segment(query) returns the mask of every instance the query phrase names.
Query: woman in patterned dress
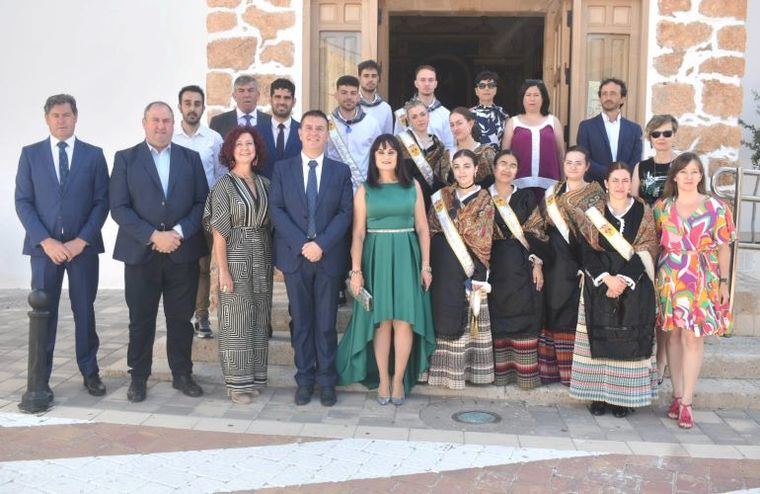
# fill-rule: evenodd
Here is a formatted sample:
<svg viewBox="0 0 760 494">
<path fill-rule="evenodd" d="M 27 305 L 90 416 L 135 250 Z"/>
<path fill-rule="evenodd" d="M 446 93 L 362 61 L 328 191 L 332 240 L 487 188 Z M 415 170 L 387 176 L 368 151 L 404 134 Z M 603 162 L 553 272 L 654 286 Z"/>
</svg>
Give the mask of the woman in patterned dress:
<svg viewBox="0 0 760 494">
<path fill-rule="evenodd" d="M 730 329 L 731 317 L 729 310 L 729 284 L 730 244 L 735 238 L 735 229 L 729 206 L 722 201 L 707 195 L 703 164 L 695 153 L 683 153 L 673 161 L 666 181 L 662 198 L 654 206 L 654 218 L 661 232 L 656 288 L 658 299 L 658 327 L 670 333 L 667 348 L 673 395 L 673 401 L 668 411 L 668 417 L 678 420 L 678 425 L 686 429 L 693 427 L 692 401 L 704 354 L 704 336 L 723 334 Z"/>
<path fill-rule="evenodd" d="M 505 124 L 508 117 L 504 109 L 493 102 L 498 90 L 499 78 L 497 74 L 489 70 L 485 70 L 478 73 L 474 80 L 474 87 L 475 93 L 478 98 L 478 104 L 470 109 L 476 117 L 477 122 L 480 132 L 480 143 L 489 145 L 497 152 L 500 148 L 503 136 Z"/>
<path fill-rule="evenodd" d="M 231 170 L 219 179 L 209 194 L 205 206 L 203 220 L 205 228 L 213 233 L 213 252 L 219 273 L 218 315 L 219 323 L 218 339 L 220 361 L 229 398 L 236 404 L 249 404 L 267 382 L 268 336 L 272 303 L 272 242 L 268 200 L 269 180 L 254 171 L 264 160 L 264 142 L 257 130 L 237 126 L 231 130 L 224 142 L 220 156 L 221 162 Z"/>
<path fill-rule="evenodd" d="M 494 216 L 494 209 L 490 194 L 475 183 L 477 156 L 470 150 L 459 150 L 453 156 L 452 167 L 456 184 L 440 190 L 433 197 L 433 207 L 429 213 L 431 241 L 431 266 L 433 273 L 431 293 L 436 341 L 436 349 L 431 357 L 428 384 L 453 389 L 464 389 L 466 381 L 477 384 L 491 383 L 494 379 L 494 364 L 489 313 L 486 294 L 488 290 L 486 279 L 491 251 Z"/>
<path fill-rule="evenodd" d="M 494 182 L 493 173 L 493 167 L 495 152 L 492 146 L 478 142 L 480 135 L 480 131 L 474 114 L 468 109 L 464 107 L 456 107 L 452 111 L 449 117 L 450 128 L 456 142 L 456 146 L 457 150 L 469 150 L 475 154 L 477 162 L 477 174 L 474 182 L 484 188 L 488 187 Z M 453 182 L 450 178 L 449 183 Z"/>
</svg>

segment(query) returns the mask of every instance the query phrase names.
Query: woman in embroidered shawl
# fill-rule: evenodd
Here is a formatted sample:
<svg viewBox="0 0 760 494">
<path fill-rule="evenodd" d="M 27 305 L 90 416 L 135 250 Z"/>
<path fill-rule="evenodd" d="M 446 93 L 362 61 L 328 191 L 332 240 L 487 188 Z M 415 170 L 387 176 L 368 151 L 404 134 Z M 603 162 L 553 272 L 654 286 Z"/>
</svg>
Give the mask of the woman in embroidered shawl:
<svg viewBox="0 0 760 494">
<path fill-rule="evenodd" d="M 524 232 L 547 242 L 544 247 L 547 252 L 536 252 L 544 262 L 544 324 L 539 337 L 539 375 L 542 383 L 560 382 L 567 387 L 570 383 L 573 349 L 578 318 L 578 310 L 581 290 L 579 273 L 580 259 L 577 235 L 570 227 L 573 216 L 583 215 L 587 208 L 604 201 L 604 191 L 596 181 L 589 183 L 584 180 L 584 175 L 589 167 L 588 154 L 582 147 L 572 146 L 566 153 L 562 168 L 567 179 L 547 189 L 539 208 L 533 213 L 523 227 Z"/>
<path fill-rule="evenodd" d="M 432 194 L 446 185 L 450 167 L 450 159 L 449 152 L 436 135 L 428 133 L 429 117 L 427 106 L 419 100 L 413 99 L 405 105 L 405 109 L 409 128 L 401 132 L 407 136 L 397 135 L 401 146 L 405 165 L 422 189 L 426 212 L 430 210 Z M 411 136 L 411 142 L 418 147 L 429 166 L 433 176 L 426 176 L 411 156 L 406 142 Z"/>
<path fill-rule="evenodd" d="M 451 165 L 457 185 L 443 188 L 433 196 L 433 207 L 429 213 L 431 240 L 431 267 L 434 275 L 431 290 L 434 323 L 436 334 L 436 349 L 431 357 L 428 381 L 430 385 L 443 386 L 453 389 L 464 389 L 466 380 L 476 384 L 492 383 L 494 379 L 494 367 L 490 321 L 486 294 L 489 286 L 486 281 L 491 250 L 494 215 L 494 209 L 490 194 L 474 182 L 477 169 L 475 154 L 468 150 L 459 150 L 455 154 Z"/>
<path fill-rule="evenodd" d="M 540 386 L 538 362 L 538 338 L 543 318 L 543 299 L 541 291 L 543 285 L 542 262 L 530 247 L 531 240 L 535 241 L 532 235 L 526 236 L 520 227 L 536 209 L 535 195 L 529 190 L 517 188 L 513 183 L 519 166 L 516 156 L 509 150 L 501 150 L 495 156 L 494 173 L 495 183 L 488 189 L 493 199 L 495 210 L 491 264 L 489 279 L 492 288 L 488 298 L 493 338 L 495 379 L 494 384 L 500 386 L 515 383 L 524 390 Z"/>
<path fill-rule="evenodd" d="M 485 188 L 491 185 L 494 181 L 493 170 L 495 151 L 491 145 L 479 143 L 480 131 L 475 114 L 465 107 L 456 107 L 452 111 L 449 117 L 450 128 L 456 142 L 457 150 L 470 150 L 476 155 L 477 173 L 475 179 L 475 183 Z"/>
<path fill-rule="evenodd" d="M 581 400 L 591 400 L 590 411 L 593 415 L 602 415 L 609 409 L 618 419 L 627 416 L 630 409 L 649 405 L 656 396 L 657 368 L 652 354 L 655 334 L 654 260 L 657 254 L 658 237 L 651 210 L 643 200 L 631 196 L 632 176 L 627 164 L 615 161 L 609 166 L 605 183 L 608 193 L 606 201 L 591 208 L 584 217 L 574 217 L 581 223 L 572 225 L 578 232 L 584 276 L 583 297 L 575 341 L 570 388 L 570 395 Z"/>
</svg>

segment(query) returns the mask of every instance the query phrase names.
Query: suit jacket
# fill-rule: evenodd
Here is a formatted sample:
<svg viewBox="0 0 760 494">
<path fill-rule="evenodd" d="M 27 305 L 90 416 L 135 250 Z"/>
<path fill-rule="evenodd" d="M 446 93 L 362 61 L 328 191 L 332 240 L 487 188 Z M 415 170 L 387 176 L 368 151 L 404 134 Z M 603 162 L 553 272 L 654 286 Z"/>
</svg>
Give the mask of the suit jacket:
<svg viewBox="0 0 760 494">
<path fill-rule="evenodd" d="M 279 161 L 298 156 L 300 155 L 302 148 L 302 144 L 297 132 L 301 124 L 296 120 L 291 118 L 291 122 L 288 137 L 285 143 L 284 154 L 278 155 L 276 151 L 276 137 L 273 133 L 271 117 L 262 124 L 258 122 L 256 128 L 262 136 L 266 146 L 266 156 L 261 168 L 258 171 L 263 175 L 271 179 L 273 174 L 274 164 Z"/>
<path fill-rule="evenodd" d="M 171 145 L 169 182 L 165 198 L 156 166 L 147 144 L 144 140 L 135 147 L 116 152 L 110 186 L 111 216 L 119 226 L 113 257 L 128 264 L 142 264 L 148 262 L 155 253 L 150 244 L 150 237 L 154 231 L 169 231 L 176 225 L 181 225 L 183 237 L 180 247 L 169 255 L 177 263 L 194 261 L 208 253 L 201 226 L 201 217 L 209 188 L 198 152 L 173 143 Z"/>
<path fill-rule="evenodd" d="M 276 265 L 283 273 L 291 273 L 299 269 L 304 262 L 310 262 L 301 255 L 301 249 L 307 241 L 308 215 L 301 155 L 275 164 L 271 185 L 269 201 L 271 218 L 274 225 L 274 245 Z M 323 251 L 323 256 L 319 262 L 329 275 L 337 277 L 345 274 L 349 260 L 349 242 L 348 233 L 352 222 L 353 208 L 353 194 L 350 170 L 346 164 L 324 157 L 317 201 L 316 220 L 317 235 L 315 241 Z"/>
<path fill-rule="evenodd" d="M 89 244 L 82 252 L 95 254 L 104 252 L 101 230 L 108 213 L 108 169 L 102 149 L 76 139 L 73 150 L 68 178 L 62 191 L 56 173 L 49 138 L 37 143 L 24 147 L 21 154 L 16 178 L 15 199 L 16 212 L 26 232 L 23 245 L 23 255 L 45 256 L 40 243 L 48 237 L 64 242 L 80 238 Z"/>
<path fill-rule="evenodd" d="M 587 180 L 596 180 L 603 183 L 609 165 L 612 161 L 612 155 L 610 149 L 610 144 L 605 127 L 603 118 L 601 114 L 581 122 L 578 129 L 577 144 L 585 148 L 590 154 L 591 166 L 586 175 Z M 631 171 L 642 159 L 642 130 L 639 125 L 621 116 L 617 155 L 617 160 L 626 163 Z"/>
<path fill-rule="evenodd" d="M 231 129 L 239 125 L 237 117 L 237 110 L 233 108 L 233 110 L 216 115 L 211 120 L 209 125 L 211 129 L 217 131 L 224 139 Z M 266 121 L 268 124 L 271 117 L 267 114 L 256 109 L 256 126 L 263 125 Z"/>
</svg>

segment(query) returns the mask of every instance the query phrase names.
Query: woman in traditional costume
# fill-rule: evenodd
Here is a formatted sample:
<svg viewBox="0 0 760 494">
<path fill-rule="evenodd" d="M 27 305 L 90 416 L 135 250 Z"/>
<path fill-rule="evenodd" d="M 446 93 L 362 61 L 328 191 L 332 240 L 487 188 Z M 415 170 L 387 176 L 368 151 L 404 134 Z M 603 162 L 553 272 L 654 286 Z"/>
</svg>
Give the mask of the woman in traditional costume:
<svg viewBox="0 0 760 494">
<path fill-rule="evenodd" d="M 451 164 L 456 185 L 443 188 L 433 195 L 433 207 L 429 213 L 431 240 L 431 265 L 434 275 L 431 291 L 436 339 L 436 349 L 431 357 L 428 381 L 430 385 L 443 386 L 453 389 L 464 389 L 466 381 L 477 384 L 491 383 L 494 379 L 494 367 L 491 330 L 487 298 L 489 286 L 486 280 L 491 251 L 494 215 L 494 209 L 490 194 L 475 183 L 477 168 L 477 158 L 471 150 L 459 150 L 455 154 Z"/>
<path fill-rule="evenodd" d="M 578 399 L 592 401 L 589 410 L 594 415 L 602 415 L 609 409 L 618 419 L 627 416 L 631 408 L 648 407 L 656 396 L 657 375 L 656 362 L 652 357 L 655 333 L 654 260 L 657 254 L 658 237 L 651 210 L 642 200 L 631 196 L 631 173 L 625 163 L 615 162 L 609 166 L 605 183 L 608 193 L 606 201 L 586 210 L 584 217 L 575 216 L 579 224 L 574 223 L 571 228 L 577 229 L 584 275 L 582 308 L 575 340 L 570 387 L 570 395 Z"/>
<path fill-rule="evenodd" d="M 456 107 L 452 111 L 449 117 L 450 127 L 455 140 L 457 150 L 470 150 L 476 155 L 477 173 L 475 179 L 475 183 L 485 188 L 491 185 L 494 181 L 493 174 L 493 168 L 495 152 L 494 148 L 488 144 L 479 143 L 480 131 L 475 114 L 465 107 Z"/>
</svg>

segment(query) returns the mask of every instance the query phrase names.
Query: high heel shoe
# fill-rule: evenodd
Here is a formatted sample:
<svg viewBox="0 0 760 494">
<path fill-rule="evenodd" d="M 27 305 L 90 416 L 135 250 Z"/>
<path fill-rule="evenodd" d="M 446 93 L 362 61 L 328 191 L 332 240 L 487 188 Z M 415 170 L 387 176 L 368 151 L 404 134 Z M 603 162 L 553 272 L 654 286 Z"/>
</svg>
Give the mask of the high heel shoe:
<svg viewBox="0 0 760 494">
<path fill-rule="evenodd" d="M 378 386 L 378 393 L 376 399 L 377 403 L 382 406 L 384 406 L 388 405 L 391 401 L 391 389 L 389 385 L 388 392 L 388 396 L 382 396 L 380 393 L 380 389 Z"/>
<path fill-rule="evenodd" d="M 668 410 L 667 415 L 670 418 L 676 420 L 679 418 L 681 399 L 681 397 L 677 397 L 673 396 L 673 401 Z"/>
<path fill-rule="evenodd" d="M 694 425 L 694 423 L 691 404 L 685 404 L 681 401 L 679 414 L 678 419 L 678 426 L 684 429 L 691 429 Z"/>
<path fill-rule="evenodd" d="M 396 397 L 391 396 L 390 401 L 392 404 L 396 406 L 396 407 L 401 406 L 405 403 L 406 398 L 405 393 L 400 397 L 396 398 Z M 403 391 L 403 386 L 401 388 Z"/>
</svg>

